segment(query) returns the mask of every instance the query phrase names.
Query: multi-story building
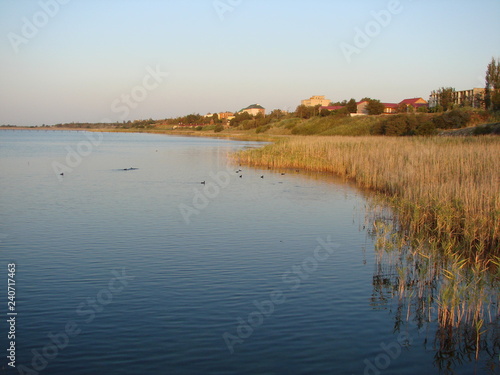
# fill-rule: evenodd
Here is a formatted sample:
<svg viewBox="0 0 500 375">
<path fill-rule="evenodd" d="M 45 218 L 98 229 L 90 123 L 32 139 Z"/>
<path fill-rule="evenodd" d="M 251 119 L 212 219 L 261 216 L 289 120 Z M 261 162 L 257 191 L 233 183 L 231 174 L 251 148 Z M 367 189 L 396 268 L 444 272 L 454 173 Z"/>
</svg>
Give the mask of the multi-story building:
<svg viewBox="0 0 500 375">
<path fill-rule="evenodd" d="M 474 108 L 480 108 L 484 107 L 485 91 L 487 91 L 483 88 L 474 88 L 469 90 L 455 91 L 452 92 L 452 104 L 459 106 L 470 106 Z M 441 94 L 436 91 L 432 91 L 430 96 L 429 103 L 429 107 L 432 108 L 439 106 L 441 103 Z"/>
<path fill-rule="evenodd" d="M 323 106 L 330 106 L 328 105 L 332 102 L 328 99 L 325 99 L 325 96 L 313 96 L 309 99 L 303 100 L 301 102 L 302 105 L 310 107 L 313 107 L 318 105 Z"/>
</svg>

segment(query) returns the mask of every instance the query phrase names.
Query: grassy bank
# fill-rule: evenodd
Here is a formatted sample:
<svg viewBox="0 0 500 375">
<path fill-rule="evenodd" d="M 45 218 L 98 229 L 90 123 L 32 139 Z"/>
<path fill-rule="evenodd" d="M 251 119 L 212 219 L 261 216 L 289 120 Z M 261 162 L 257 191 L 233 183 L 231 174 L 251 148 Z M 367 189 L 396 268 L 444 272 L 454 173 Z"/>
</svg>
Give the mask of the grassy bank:
<svg viewBox="0 0 500 375">
<path fill-rule="evenodd" d="M 371 128 L 380 121 L 383 116 L 363 116 L 357 117 L 335 116 L 329 116 L 327 117 L 315 117 L 308 119 L 302 119 L 296 118 L 286 119 L 273 124 L 266 132 L 270 134 L 316 135 L 333 135 L 356 136 L 370 135 Z"/>
<path fill-rule="evenodd" d="M 399 221 L 406 232 L 432 243 L 438 243 L 442 249 L 450 253 L 458 251 L 462 254 L 471 256 L 482 255 L 500 255 L 500 140 L 496 137 L 457 138 L 437 137 L 390 138 L 380 137 L 293 137 L 264 147 L 241 152 L 236 156 L 241 163 L 274 168 L 298 168 L 331 173 L 356 182 L 360 186 L 382 193 L 387 197 L 397 213 Z"/>
</svg>

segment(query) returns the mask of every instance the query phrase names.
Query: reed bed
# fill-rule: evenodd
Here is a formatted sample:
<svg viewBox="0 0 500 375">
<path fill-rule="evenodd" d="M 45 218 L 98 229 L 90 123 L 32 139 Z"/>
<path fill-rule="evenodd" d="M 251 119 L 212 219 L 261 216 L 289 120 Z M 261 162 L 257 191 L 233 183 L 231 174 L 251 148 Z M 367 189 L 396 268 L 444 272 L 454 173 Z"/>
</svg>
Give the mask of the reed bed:
<svg viewBox="0 0 500 375">
<path fill-rule="evenodd" d="M 234 156 L 242 164 L 280 169 L 295 168 L 331 173 L 356 182 L 360 187 L 370 189 L 383 194 L 395 210 L 399 223 L 406 233 L 427 241 L 431 244 L 437 244 L 449 254 L 459 253 L 473 258 L 500 256 L 500 139 L 496 137 L 419 137 L 403 138 L 369 137 L 292 137 L 264 147 L 240 152 Z"/>
</svg>

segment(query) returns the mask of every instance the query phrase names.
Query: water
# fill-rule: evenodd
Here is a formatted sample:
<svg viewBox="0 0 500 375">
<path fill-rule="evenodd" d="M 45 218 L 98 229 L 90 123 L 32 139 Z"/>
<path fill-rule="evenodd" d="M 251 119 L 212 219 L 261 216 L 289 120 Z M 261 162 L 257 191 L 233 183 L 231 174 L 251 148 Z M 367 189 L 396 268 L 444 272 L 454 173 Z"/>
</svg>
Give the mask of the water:
<svg viewBox="0 0 500 375">
<path fill-rule="evenodd" d="M 0 251 L 1 282 L 7 286 L 7 264 L 16 263 L 16 371 L 11 369 L 3 355 L 0 373 L 89 374 L 336 374 L 498 373 L 498 347 L 489 348 L 493 355 L 483 352 L 479 363 L 457 352 L 450 371 L 438 369 L 445 362 L 436 359 L 439 352 L 434 341 L 435 322 L 422 326 L 408 322 L 395 330 L 397 298 L 381 294 L 374 277 L 380 266 L 374 251 L 374 240 L 365 227 L 366 193 L 327 176 L 306 176 L 293 171 L 258 170 L 231 164 L 227 154 L 248 147 L 258 147 L 259 143 L 250 142 L 140 134 L 5 130 L 0 132 L 1 194 Z M 7 297 L 5 286 L 0 299 L 2 352 L 8 352 Z"/>
</svg>

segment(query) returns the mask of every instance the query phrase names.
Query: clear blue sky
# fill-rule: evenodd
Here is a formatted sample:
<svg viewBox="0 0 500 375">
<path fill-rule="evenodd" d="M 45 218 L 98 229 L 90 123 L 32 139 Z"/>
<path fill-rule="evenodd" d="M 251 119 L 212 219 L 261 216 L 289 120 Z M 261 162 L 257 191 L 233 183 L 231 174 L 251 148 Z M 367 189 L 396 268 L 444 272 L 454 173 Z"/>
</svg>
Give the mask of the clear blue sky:
<svg viewBox="0 0 500 375">
<path fill-rule="evenodd" d="M 465 1 L 461 0 L 400 0 L 389 20 L 376 21 L 372 12 L 388 11 L 390 1 L 276 0 L 71 0 L 57 8 L 53 4 L 64 0 L 0 0 L 0 124 L 35 125 L 69 122 L 96 122 L 106 119 L 116 121 L 149 118 L 160 119 L 188 114 L 240 109 L 254 103 L 259 103 L 269 110 L 276 108 L 294 110 L 301 100 L 314 95 L 325 95 L 332 101 L 369 96 L 387 102 L 396 102 L 409 97 L 428 97 L 431 90 L 450 85 L 458 90 L 484 86 L 484 72 L 492 57 L 500 57 L 500 0 Z M 371 32 L 369 46 L 355 45 L 356 28 Z M 130 95 L 133 91 L 140 102 L 122 103 L 123 95 Z M 359 49 L 347 59 L 342 47 L 348 45 Z M 155 82 L 149 77 L 148 67 L 162 72 Z M 35 31 L 26 22 L 35 24 Z"/>
</svg>

